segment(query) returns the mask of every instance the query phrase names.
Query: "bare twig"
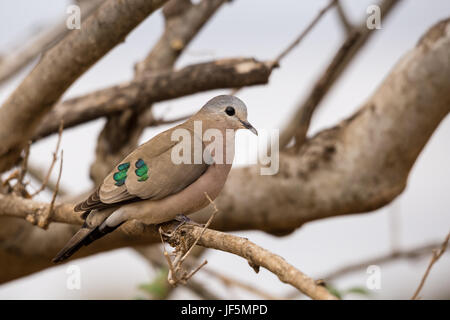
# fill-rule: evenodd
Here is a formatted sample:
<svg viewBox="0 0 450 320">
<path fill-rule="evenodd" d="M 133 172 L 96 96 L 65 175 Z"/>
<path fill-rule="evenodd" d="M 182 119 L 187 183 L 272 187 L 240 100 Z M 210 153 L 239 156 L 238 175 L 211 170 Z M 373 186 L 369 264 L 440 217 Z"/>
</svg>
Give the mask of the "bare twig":
<svg viewBox="0 0 450 320">
<path fill-rule="evenodd" d="M 339 1 L 336 1 L 337 12 L 339 17 L 340 22 L 344 29 L 348 36 L 351 33 L 354 27 L 349 21 L 347 16 L 342 6 L 341 1 L 337 0 Z"/>
<path fill-rule="evenodd" d="M 56 198 L 58 194 L 60 181 L 62 173 L 63 163 L 63 152 L 61 149 L 60 162 L 60 166 L 58 176 L 56 183 L 55 190 L 54 190 L 50 204 L 45 208 L 41 208 L 35 212 L 31 212 L 26 216 L 26 220 L 31 223 L 43 229 L 47 229 L 51 221 L 53 221 L 53 217 L 55 212 L 55 204 Z"/>
<path fill-rule="evenodd" d="M 413 295 L 411 299 L 414 300 L 418 299 L 418 296 L 423 287 L 428 276 L 434 264 L 437 262 L 447 249 L 450 238 L 450 231 L 443 242 L 440 249 L 435 249 L 433 250 L 431 259 L 427 268 L 424 274 L 418 287 Z"/>
<path fill-rule="evenodd" d="M 25 144 L 33 135 L 42 119 L 51 109 L 64 93 L 66 89 L 94 64 L 119 43 L 142 21 L 166 2 L 166 0 L 108 0 L 100 6 L 96 14 L 89 17 L 83 22 L 79 31 L 71 32 L 43 55 L 39 62 L 5 102 L 0 109 L 0 141 L 0 173 L 10 168 L 16 163 Z"/>
<path fill-rule="evenodd" d="M 337 269 L 320 277 L 328 281 L 329 281 L 360 270 L 366 268 L 371 265 L 379 265 L 389 263 L 399 259 L 417 259 L 430 252 L 434 248 L 435 248 L 440 244 L 434 243 L 420 246 L 405 250 L 400 250 L 376 257 L 361 261 L 359 261 Z"/>
<path fill-rule="evenodd" d="M 282 298 L 274 296 L 271 294 L 265 292 L 251 285 L 231 278 L 209 268 L 205 269 L 202 271 L 216 278 L 222 282 L 226 287 L 232 286 L 240 288 L 261 297 L 261 298 L 271 300 L 278 300 L 282 299 Z"/>
<path fill-rule="evenodd" d="M 204 192 L 205 196 L 213 207 L 213 212 L 207 222 L 204 226 L 202 231 L 198 238 L 196 239 L 189 249 L 181 259 L 180 261 L 180 265 L 181 265 L 191 252 L 198 242 L 207 228 L 208 228 L 214 218 L 218 212 L 218 209 L 214 202 L 207 193 L 208 192 Z"/>
<path fill-rule="evenodd" d="M 56 43 L 66 35 L 71 30 L 66 27 L 66 18 L 58 23 L 43 32 L 38 34 L 35 38 L 24 41 L 25 44 L 17 51 L 4 55 L 0 61 L 0 85 L 13 76 L 40 54 L 52 47 Z M 104 0 L 93 0 L 91 1 L 84 1 L 81 6 L 81 19 L 83 20 L 90 16 Z"/>
<path fill-rule="evenodd" d="M 136 247 L 135 250 L 151 264 L 155 268 L 159 269 L 166 268 L 166 263 L 168 263 L 165 256 L 161 256 L 159 246 L 147 246 L 143 247 Z M 216 300 L 221 299 L 201 282 L 191 278 L 186 284 L 185 288 L 190 290 L 197 295 L 202 298 L 208 300 Z M 194 259 L 198 259 L 200 255 L 204 252 L 205 248 L 201 247 L 196 247 L 197 250 L 189 256 Z M 172 286 L 167 287 L 165 292 L 165 296 L 159 298 L 169 298 L 175 288 Z M 189 267 L 194 264 L 188 260 L 184 263 L 187 263 Z"/>
<path fill-rule="evenodd" d="M 37 181 L 42 184 L 44 180 L 47 173 L 48 172 L 44 172 L 44 169 L 32 163 L 29 163 L 27 173 L 28 171 L 28 175 Z M 47 182 L 46 187 L 49 191 L 54 192 L 56 185 L 56 181 L 49 179 Z M 69 194 L 68 190 L 67 190 L 60 185 L 59 188 L 59 192 L 58 192 L 60 196 L 65 196 Z M 81 198 L 80 201 L 82 200 Z"/>
<path fill-rule="evenodd" d="M 175 123 L 187 120 L 189 118 L 193 115 L 191 114 L 170 119 L 158 118 L 160 119 L 155 119 L 152 114 L 150 116 L 149 114 L 148 122 L 147 126 L 151 127 L 152 126 L 166 125 Z"/>
<path fill-rule="evenodd" d="M 210 224 L 218 211 L 216 206 L 213 201 L 205 191 L 205 196 L 210 202 L 213 206 L 214 210 L 207 222 L 203 227 L 202 231 L 192 244 L 188 245 L 189 249 L 185 250 L 186 246 L 184 242 L 177 244 L 174 251 L 175 259 L 171 262 L 169 255 L 165 249 L 164 245 L 163 236 L 163 232 L 161 227 L 158 228 L 161 237 L 161 241 L 163 241 L 164 255 L 168 261 L 169 269 L 168 276 L 168 280 L 171 285 L 176 286 L 178 282 L 185 284 L 193 275 L 205 265 L 208 263 L 205 259 L 199 266 L 189 273 L 183 272 L 181 276 L 178 276 L 178 273 L 181 269 L 183 264 L 186 259 L 190 254 L 199 241 L 203 234 Z M 171 233 L 170 237 L 175 233 L 180 225 Z"/>
<path fill-rule="evenodd" d="M 30 140 L 24 150 L 24 156 L 22 160 L 21 167 L 18 173 L 17 181 L 13 188 L 13 193 L 17 196 L 25 197 L 26 198 L 30 198 L 30 196 L 27 191 L 26 189 L 26 185 L 23 181 L 28 169 L 28 162 L 30 150 L 31 142 Z M 8 181 L 9 177 L 7 180 Z"/>
<path fill-rule="evenodd" d="M 316 16 L 310 23 L 299 35 L 296 39 L 275 58 L 274 62 L 277 64 L 297 46 L 298 46 L 301 42 L 306 36 L 320 20 L 325 13 L 337 3 L 337 0 L 331 0 L 328 5 L 323 8 L 319 12 Z"/>
<path fill-rule="evenodd" d="M 175 231 L 175 235 L 169 239 L 169 243 L 176 244 L 182 241 L 187 241 L 196 239 L 201 236 L 197 244 L 205 247 L 228 252 L 242 257 L 248 261 L 250 265 L 261 266 L 278 276 L 280 280 L 293 286 L 305 294 L 313 299 L 337 299 L 322 286 L 316 284 L 314 280 L 309 277 L 288 263 L 281 257 L 255 244 L 247 239 L 233 235 L 210 229 L 206 229 L 192 225 L 185 225 Z"/>
<path fill-rule="evenodd" d="M 289 122 L 280 135 L 280 141 L 279 145 L 280 149 L 288 145 L 292 138 L 295 137 L 295 144 L 294 151 L 298 151 L 306 139 L 307 133 L 313 113 L 324 97 L 332 86 L 343 73 L 354 57 L 364 45 L 373 33 L 373 30 L 368 29 L 364 21 L 358 28 L 353 30 L 336 53 L 329 65 L 316 82 L 306 99 L 300 102 L 296 108 L 297 110 Z M 384 20 L 399 1 L 400 0 L 383 0 L 383 1 L 379 4 Z"/>
<path fill-rule="evenodd" d="M 329 4 L 325 7 L 319 11 L 317 15 L 304 30 L 300 33 L 298 37 L 277 55 L 273 61 L 271 61 L 271 69 L 278 67 L 280 62 L 286 56 L 296 47 L 297 47 L 306 36 L 320 20 L 325 13 L 332 7 L 336 4 L 337 0 L 331 0 Z M 235 88 L 230 92 L 230 95 L 234 95 L 238 93 L 243 87 Z"/>
<path fill-rule="evenodd" d="M 52 156 L 52 161 L 45 177 L 42 183 L 40 188 L 35 191 L 30 197 L 34 197 L 44 190 L 47 186 L 52 172 L 55 164 L 57 160 L 57 154 L 58 154 L 62 138 L 63 128 L 64 124 L 63 120 L 61 120 L 59 126 L 58 133 L 58 137 L 56 146 Z M 57 184 L 58 186 L 58 181 Z"/>
</svg>

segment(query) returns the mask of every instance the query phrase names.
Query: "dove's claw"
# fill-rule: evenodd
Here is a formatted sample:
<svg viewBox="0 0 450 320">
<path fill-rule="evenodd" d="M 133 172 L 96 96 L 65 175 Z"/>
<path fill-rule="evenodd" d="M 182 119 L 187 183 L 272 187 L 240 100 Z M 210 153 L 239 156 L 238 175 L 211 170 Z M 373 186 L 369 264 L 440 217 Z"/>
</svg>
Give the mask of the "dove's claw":
<svg viewBox="0 0 450 320">
<path fill-rule="evenodd" d="M 185 224 L 189 224 L 201 227 L 204 227 L 204 224 L 197 223 L 197 222 L 191 219 L 183 214 L 178 214 L 175 218 L 175 220 L 180 222 L 180 224 L 176 227 L 174 231 L 180 227 Z"/>
</svg>

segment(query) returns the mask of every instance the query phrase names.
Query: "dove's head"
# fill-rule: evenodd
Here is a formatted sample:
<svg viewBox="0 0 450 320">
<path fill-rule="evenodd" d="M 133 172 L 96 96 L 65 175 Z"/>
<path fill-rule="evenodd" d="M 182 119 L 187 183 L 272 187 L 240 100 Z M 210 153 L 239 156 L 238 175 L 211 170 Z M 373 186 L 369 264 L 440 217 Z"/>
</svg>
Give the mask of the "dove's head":
<svg viewBox="0 0 450 320">
<path fill-rule="evenodd" d="M 248 129 L 256 135 L 258 135 L 257 130 L 247 121 L 247 108 L 243 101 L 234 96 L 228 95 L 219 95 L 208 101 L 199 112 L 199 114 L 215 120 L 226 126 L 227 129 L 232 129 L 236 130 L 241 129 Z"/>
</svg>

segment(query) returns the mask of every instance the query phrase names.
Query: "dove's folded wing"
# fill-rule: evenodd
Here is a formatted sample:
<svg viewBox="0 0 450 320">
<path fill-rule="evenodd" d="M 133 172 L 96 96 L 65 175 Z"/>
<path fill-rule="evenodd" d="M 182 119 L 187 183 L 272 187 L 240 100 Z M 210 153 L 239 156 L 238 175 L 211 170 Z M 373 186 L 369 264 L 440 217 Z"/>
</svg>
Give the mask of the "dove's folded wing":
<svg viewBox="0 0 450 320">
<path fill-rule="evenodd" d="M 75 211 L 88 211 L 98 209 L 102 209 L 144 199 L 161 199 L 178 192 L 182 190 L 195 181 L 205 172 L 208 166 L 204 161 L 198 164 L 193 163 L 194 142 L 195 136 L 191 134 L 191 162 L 176 164 L 172 159 L 172 150 L 175 146 L 184 141 L 172 141 L 171 136 L 172 129 L 160 134 L 139 147 L 118 164 L 114 169 L 104 180 L 101 186 L 83 202 L 82 202 L 75 207 Z M 199 139 L 203 151 L 203 144 Z"/>
</svg>

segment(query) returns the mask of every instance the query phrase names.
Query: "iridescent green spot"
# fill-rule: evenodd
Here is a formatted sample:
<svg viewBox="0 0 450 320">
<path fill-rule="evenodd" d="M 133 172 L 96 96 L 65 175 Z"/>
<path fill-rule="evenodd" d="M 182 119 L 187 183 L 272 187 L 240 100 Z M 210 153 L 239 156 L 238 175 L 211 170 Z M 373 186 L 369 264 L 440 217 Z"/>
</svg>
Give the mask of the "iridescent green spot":
<svg viewBox="0 0 450 320">
<path fill-rule="evenodd" d="M 117 168 L 119 171 L 114 173 L 113 178 L 116 182 L 115 184 L 116 186 L 120 186 L 124 184 L 127 177 L 127 170 L 129 169 L 130 165 L 130 163 L 129 162 L 125 163 L 119 164 Z"/>
<path fill-rule="evenodd" d="M 138 159 L 135 164 L 136 168 L 135 172 L 138 177 L 138 181 L 142 182 L 148 179 L 148 168 L 144 161 L 142 159 Z"/>
<path fill-rule="evenodd" d="M 127 163 L 123 163 L 118 166 L 118 170 L 122 171 L 125 170 L 125 171 L 129 169 L 130 165 L 130 164 L 128 161 Z"/>
</svg>

